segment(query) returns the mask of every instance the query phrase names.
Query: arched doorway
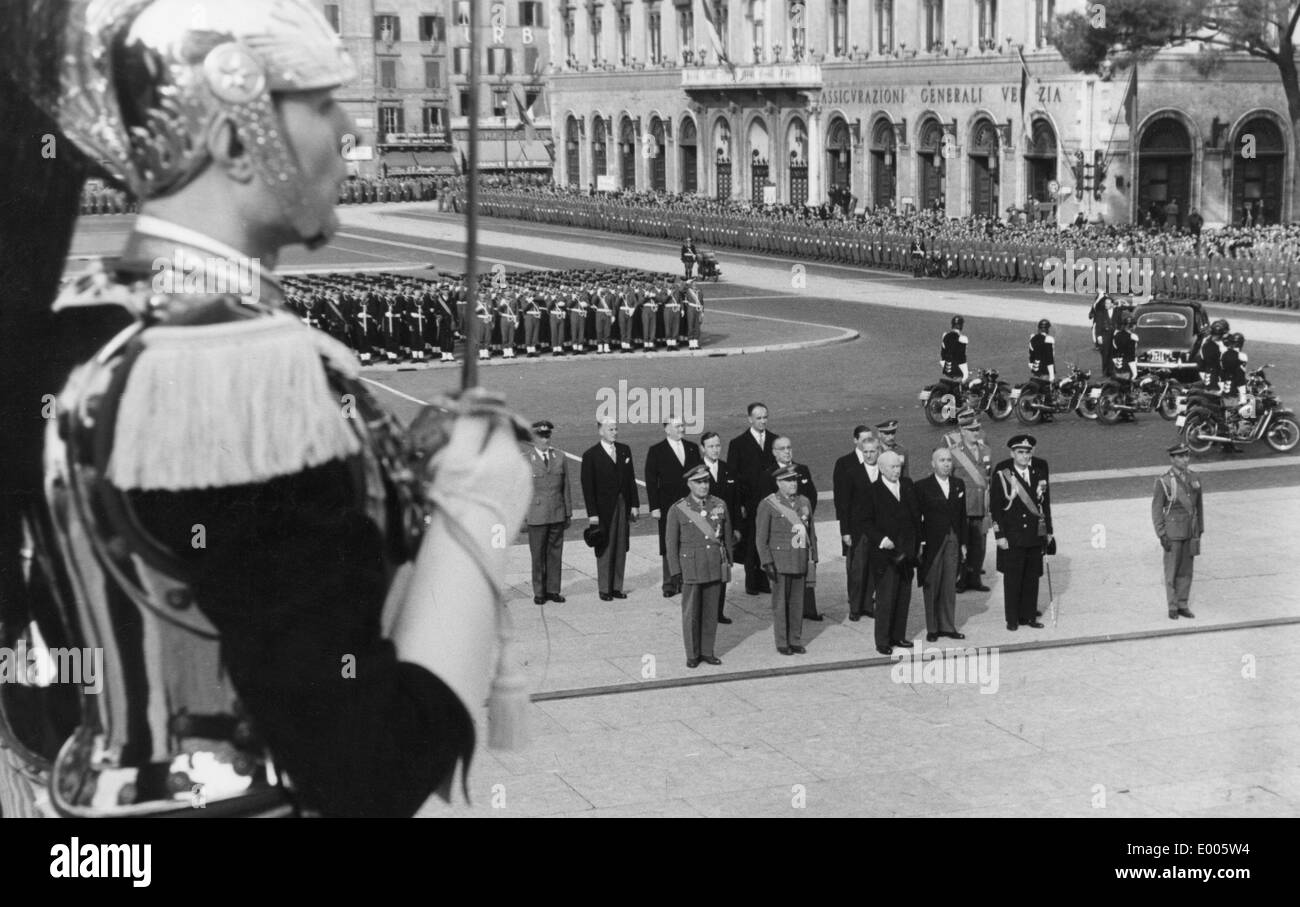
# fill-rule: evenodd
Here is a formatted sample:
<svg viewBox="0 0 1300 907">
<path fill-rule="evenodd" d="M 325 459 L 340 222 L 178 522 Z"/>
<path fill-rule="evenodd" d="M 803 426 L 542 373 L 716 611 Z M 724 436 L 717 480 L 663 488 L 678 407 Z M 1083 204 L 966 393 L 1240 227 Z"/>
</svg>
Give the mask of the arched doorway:
<svg viewBox="0 0 1300 907">
<path fill-rule="evenodd" d="M 970 150 L 968 154 L 970 171 L 970 213 L 977 216 L 997 217 L 999 210 L 999 179 L 998 166 L 999 152 L 997 131 L 992 122 L 986 119 L 981 119 L 973 126 Z"/>
<path fill-rule="evenodd" d="M 1256 117 L 1243 124 L 1234 139 L 1231 222 L 1238 225 L 1278 224 L 1281 220 L 1284 168 L 1286 152 L 1281 131 L 1273 121 L 1264 117 Z M 1247 151 L 1254 152 L 1250 158 L 1245 155 Z"/>
<path fill-rule="evenodd" d="M 884 206 L 894 208 L 896 200 L 896 183 L 897 163 L 895 130 L 892 123 L 881 116 L 874 124 L 871 137 L 871 200 L 874 207 Z"/>
<path fill-rule="evenodd" d="M 944 160 L 942 156 L 942 149 L 944 145 L 944 129 L 938 121 L 931 119 L 922 126 L 917 149 L 919 206 L 923 210 L 940 209 L 944 208 Z"/>
<path fill-rule="evenodd" d="M 630 118 L 625 117 L 621 122 L 619 142 L 620 154 L 620 168 L 621 188 L 630 191 L 636 191 L 636 155 L 638 151 L 633 124 Z"/>
<path fill-rule="evenodd" d="M 763 191 L 769 181 L 771 149 L 770 137 L 766 126 L 761 119 L 755 119 L 750 124 L 747 144 L 749 149 L 751 165 L 751 202 L 756 205 L 763 203 L 764 195 Z"/>
<path fill-rule="evenodd" d="M 567 117 L 565 129 L 565 164 L 567 185 L 571 187 L 580 187 L 580 140 L 579 125 L 576 117 L 571 115 Z"/>
<path fill-rule="evenodd" d="M 679 169 L 681 188 L 681 192 L 685 194 L 693 194 L 698 192 L 698 175 L 697 132 L 695 124 L 691 118 L 687 117 L 680 122 L 678 143 L 679 153 Z"/>
<path fill-rule="evenodd" d="M 786 135 L 787 155 L 790 164 L 789 171 L 788 200 L 791 205 L 805 206 L 809 198 L 808 171 L 808 138 L 806 125 L 800 118 L 794 118 L 789 124 Z"/>
<path fill-rule="evenodd" d="M 731 199 L 732 193 L 732 139 L 730 125 L 725 119 L 720 118 L 715 122 L 713 143 L 715 160 L 716 197 L 721 200 Z"/>
<path fill-rule="evenodd" d="M 1150 217 L 1162 226 L 1170 222 L 1171 216 L 1173 225 L 1180 226 L 1188 211 L 1191 194 L 1191 172 L 1193 152 L 1190 136 L 1185 126 L 1175 117 L 1164 117 L 1146 126 L 1140 141 L 1138 165 L 1138 203 L 1137 218 L 1143 223 Z M 1177 214 L 1172 207 L 1175 203 Z"/>
<path fill-rule="evenodd" d="M 1057 137 L 1051 124 L 1042 118 L 1033 122 L 1030 141 L 1024 153 L 1028 199 L 1039 203 L 1036 209 L 1030 204 L 1031 211 L 1036 210 L 1039 218 L 1054 218 L 1058 200 L 1056 194 L 1052 193 L 1049 184 L 1057 178 Z"/>
<path fill-rule="evenodd" d="M 828 132 L 826 148 L 826 170 L 828 185 L 834 197 L 841 195 L 840 188 L 851 191 L 852 158 L 851 135 L 847 123 L 841 118 L 836 117 L 831 123 Z"/>
<path fill-rule="evenodd" d="M 665 128 L 662 120 L 656 117 L 651 120 L 648 146 L 650 158 L 650 178 L 651 190 L 659 192 L 666 191 L 666 155 Z"/>
<path fill-rule="evenodd" d="M 593 181 L 596 177 L 603 176 L 608 173 L 608 150 L 609 132 L 607 120 L 597 115 L 593 120 L 592 132 L 593 136 L 592 143 Z"/>
</svg>

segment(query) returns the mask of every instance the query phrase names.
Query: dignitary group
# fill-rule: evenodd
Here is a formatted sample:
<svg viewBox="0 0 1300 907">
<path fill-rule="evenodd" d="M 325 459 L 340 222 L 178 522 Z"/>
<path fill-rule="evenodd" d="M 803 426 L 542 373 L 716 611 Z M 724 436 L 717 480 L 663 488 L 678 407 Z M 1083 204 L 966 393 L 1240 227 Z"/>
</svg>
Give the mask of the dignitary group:
<svg viewBox="0 0 1300 907">
<path fill-rule="evenodd" d="M 966 638 L 958 629 L 956 597 L 966 591 L 990 592 L 984 581 L 988 532 L 994 532 L 995 568 L 1002 576 L 1006 629 L 1042 628 L 1039 589 L 1048 558 L 1055 553 L 1048 462 L 1034 455 L 1037 439 L 1021 433 L 1008 440 L 1009 456 L 995 463 L 976 413 L 964 410 L 958 424 L 928 456 L 929 474 L 921 478 L 899 439 L 897 420 L 852 428 L 853 448 L 835 462 L 832 479 L 834 514 L 846 563 L 848 620 L 874 619 L 874 646 L 882 655 L 914 647 L 906 632 L 914 581 L 922 591 L 928 642 Z M 698 445 L 684 438 L 684 421 L 673 417 L 663 424 L 664 439 L 649 448 L 643 460 L 646 506 L 657 525 L 663 597 L 681 596 L 683 641 L 688 668 L 721 664 L 714 650 L 718 624 L 732 623 L 725 613 L 728 586 L 743 577 L 745 594 L 770 596 L 775 648 L 783 656 L 804 654 L 803 623 L 823 620 L 816 603 L 817 566 L 826 553 L 815 529 L 818 491 L 809 467 L 795 460 L 793 440 L 768 429 L 768 407 L 756 401 L 747 408 L 748 427 L 726 445 L 716 431 L 704 432 Z M 600 601 L 627 599 L 623 578 L 631 526 L 640 518 L 642 505 L 632 449 L 618 440 L 619 424 L 612 418 L 598 422 L 598 441 L 582 453 L 577 487 L 589 517 L 583 539 L 595 552 Z M 535 604 L 566 601 L 560 593 L 563 535 L 573 516 L 575 492 L 565 454 L 551 446 L 554 424 L 544 419 L 533 424 L 533 443 L 527 448 L 534 488 L 527 518 Z M 1186 603 L 1203 523 L 1200 480 L 1187 469 L 1186 447 L 1170 448 L 1171 470 L 1156 481 L 1152 523 L 1164 550 L 1170 617 L 1193 617 Z"/>
<path fill-rule="evenodd" d="M 494 272 L 480 277 L 474 313 L 468 312 L 468 288 L 463 274 L 447 274 L 425 277 L 389 272 L 292 276 L 283 278 L 287 305 L 309 326 L 319 328 L 354 349 L 362 364 L 456 361 L 458 345 L 471 325 L 479 331 L 478 359 L 642 352 L 700 348 L 705 296 L 694 280 L 632 269 L 589 270 Z"/>
</svg>

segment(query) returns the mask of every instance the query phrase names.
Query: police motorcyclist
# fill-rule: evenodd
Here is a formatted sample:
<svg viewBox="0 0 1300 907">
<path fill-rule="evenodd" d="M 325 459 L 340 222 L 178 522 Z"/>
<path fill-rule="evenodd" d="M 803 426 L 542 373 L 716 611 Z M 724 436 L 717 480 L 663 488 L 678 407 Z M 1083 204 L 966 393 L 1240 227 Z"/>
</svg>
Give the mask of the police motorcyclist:
<svg viewBox="0 0 1300 907">
<path fill-rule="evenodd" d="M 1093 324 L 1094 345 L 1101 355 L 1103 374 L 1109 377 L 1113 371 L 1112 365 L 1109 360 L 1112 354 L 1111 347 L 1116 324 L 1116 304 L 1114 298 L 1101 291 L 1089 312 L 1089 317 Z"/>
<path fill-rule="evenodd" d="M 1031 335 L 1029 343 L 1029 368 L 1034 382 L 1045 386 L 1043 392 L 1049 402 L 1055 401 L 1055 364 L 1054 339 L 1051 334 L 1051 324 L 1049 320 L 1043 319 L 1038 322 L 1036 334 Z M 1052 421 L 1051 413 L 1044 411 L 1042 415 L 1042 422 Z"/>
<path fill-rule="evenodd" d="M 969 379 L 969 368 L 967 358 L 968 337 L 963 333 L 964 321 L 963 316 L 954 316 L 951 320 L 951 328 L 941 337 L 940 362 L 943 376 L 964 382 Z"/>
<path fill-rule="evenodd" d="M 1131 313 L 1123 312 L 1119 317 L 1117 330 L 1112 339 L 1112 350 L 1113 378 L 1121 383 L 1125 396 L 1129 397 L 1132 392 L 1132 382 L 1137 378 L 1137 334 L 1133 331 L 1134 319 Z M 1125 411 L 1120 416 L 1121 420 L 1130 421 L 1134 419 L 1133 413 Z"/>
<path fill-rule="evenodd" d="M 1240 420 L 1254 419 L 1255 413 L 1255 402 L 1247 392 L 1247 381 L 1246 366 L 1248 358 L 1244 351 L 1245 338 L 1240 332 L 1226 334 L 1224 339 L 1226 346 L 1220 361 L 1220 388 L 1223 395 L 1224 411 L 1230 426 L 1230 432 L 1236 432 Z M 1231 453 L 1240 453 L 1242 449 L 1234 443 L 1225 448 Z"/>
<path fill-rule="evenodd" d="M 1210 326 L 1209 335 L 1202 340 L 1197 351 L 1198 362 L 1197 366 L 1203 386 L 1208 389 L 1216 389 L 1221 379 L 1221 360 L 1226 348 L 1225 339 L 1229 331 L 1229 323 L 1223 319 L 1217 319 Z"/>
</svg>

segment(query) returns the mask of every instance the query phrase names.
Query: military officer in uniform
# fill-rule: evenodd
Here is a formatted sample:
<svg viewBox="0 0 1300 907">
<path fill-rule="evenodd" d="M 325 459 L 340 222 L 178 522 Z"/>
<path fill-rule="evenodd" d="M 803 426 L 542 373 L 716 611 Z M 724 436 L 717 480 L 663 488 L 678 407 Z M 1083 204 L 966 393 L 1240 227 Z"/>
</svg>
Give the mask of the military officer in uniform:
<svg viewBox="0 0 1300 907">
<path fill-rule="evenodd" d="M 700 448 L 694 443 L 683 439 L 684 423 L 680 417 L 672 416 L 663 425 L 665 439 L 648 448 L 644 469 L 647 500 L 651 515 L 658 523 L 659 551 L 662 562 L 662 591 L 665 598 L 675 596 L 680 590 L 680 584 L 673 578 L 675 571 L 670 570 L 666 546 L 666 514 L 670 506 L 689 493 L 683 474 L 701 462 Z"/>
<path fill-rule="evenodd" d="M 730 577 L 730 554 L 731 525 L 728 507 L 722 499 L 708 493 L 711 477 L 708 467 L 699 463 L 682 474 L 691 492 L 667 508 L 664 519 L 669 569 L 682 590 L 683 634 L 688 668 L 696 668 L 701 661 L 711 665 L 721 665 L 721 660 L 714 655 L 714 643 L 721 604 L 721 593 Z"/>
<path fill-rule="evenodd" d="M 683 298 L 685 290 L 683 282 L 679 280 L 674 287 L 670 290 L 663 305 L 664 336 L 667 349 L 676 349 L 678 345 Z"/>
<path fill-rule="evenodd" d="M 789 437 L 776 436 L 773 442 L 772 452 L 778 468 L 793 467 L 798 472 L 798 483 L 797 492 L 810 502 L 811 509 L 814 516 L 817 505 L 818 492 L 809 467 L 805 464 L 794 462 L 792 442 Z M 804 619 L 820 622 L 824 619 L 817 609 L 815 592 L 816 578 L 815 567 L 810 566 L 806 578 L 803 611 Z M 774 480 L 769 480 L 768 491 L 775 492 L 779 490 Z"/>
<path fill-rule="evenodd" d="M 1180 442 L 1168 448 L 1171 464 L 1170 469 L 1155 481 L 1151 512 L 1155 532 L 1164 550 L 1164 575 L 1169 619 L 1195 617 L 1189 608 L 1189 595 L 1193 577 L 1194 557 L 1200 553 L 1200 543 L 1204 528 L 1202 486 L 1200 477 L 1189 469 L 1190 449 Z"/>
<path fill-rule="evenodd" d="M 681 259 L 684 269 L 684 276 L 689 281 L 692 277 L 697 258 L 696 246 L 692 237 L 688 235 L 681 248 Z"/>
<path fill-rule="evenodd" d="M 991 486 L 990 507 L 997 547 L 997 570 L 1003 574 L 1004 608 L 1007 629 L 1013 631 L 1023 624 L 1036 629 L 1042 628 L 1037 607 L 1039 582 L 1044 568 L 1044 556 L 1055 553 L 1050 500 L 1049 467 L 1046 461 L 1033 455 L 1037 440 L 1027 433 L 1011 437 L 1007 445 L 1014 456 L 997 464 Z"/>
<path fill-rule="evenodd" d="M 633 325 L 639 300 L 639 294 L 633 281 L 628 281 L 624 285 L 619 297 L 619 305 L 617 316 L 620 349 L 625 352 L 632 351 Z"/>
<path fill-rule="evenodd" d="M 1031 380 L 1040 385 L 1048 400 L 1054 400 L 1056 392 L 1055 381 L 1055 342 L 1051 332 L 1052 326 L 1049 320 L 1043 319 L 1038 322 L 1036 332 L 1030 337 L 1028 366 L 1031 373 Z M 1045 411 L 1041 414 L 1043 423 L 1053 421 L 1051 413 Z"/>
<path fill-rule="evenodd" d="M 550 341 L 553 356 L 562 356 L 569 343 L 565 340 L 567 323 L 568 287 L 562 286 L 554 294 L 549 311 L 550 321 Z"/>
<path fill-rule="evenodd" d="M 879 440 L 881 453 L 890 452 L 898 454 L 902 459 L 902 476 L 907 477 L 909 473 L 908 466 L 909 457 L 906 448 L 897 442 L 897 435 L 899 424 L 897 420 L 892 419 L 875 425 L 875 431 Z"/>
<path fill-rule="evenodd" d="M 564 604 L 565 599 L 560 592 L 564 532 L 569 526 L 572 516 L 572 489 L 566 457 L 563 451 L 551 447 L 551 436 L 555 427 L 548 419 L 532 423 L 534 441 L 527 453 L 533 479 L 533 492 L 526 520 L 531 560 L 534 603 L 542 606 L 547 600 Z"/>
<path fill-rule="evenodd" d="M 774 635 L 777 650 L 781 655 L 803 654 L 807 651 L 802 645 L 803 600 L 806 574 L 818 560 L 816 536 L 810 501 L 798 493 L 799 472 L 792 466 L 774 468 L 770 473 L 779 490 L 760 500 L 755 517 L 755 545 L 758 559 L 771 585 Z"/>
<path fill-rule="evenodd" d="M 683 296 L 687 327 L 688 348 L 699 350 L 700 334 L 704 307 L 702 293 L 694 279 L 687 281 Z"/>
<path fill-rule="evenodd" d="M 980 422 L 975 412 L 966 407 L 958 415 L 959 431 L 944 436 L 954 458 L 955 473 L 962 478 L 967 488 L 966 509 L 968 523 L 966 557 L 958 576 L 957 591 L 990 591 L 981 579 L 989 525 L 988 496 L 992 468 L 990 447 L 985 443 Z"/>
<path fill-rule="evenodd" d="M 657 315 L 659 304 L 659 295 L 663 290 L 657 291 L 651 287 L 647 287 L 640 310 L 642 325 L 642 336 L 641 343 L 644 351 L 654 351 L 656 337 Z"/>
<path fill-rule="evenodd" d="M 738 483 L 734 474 L 726 462 L 720 459 L 722 451 L 722 440 L 717 432 L 709 431 L 702 435 L 700 445 L 703 458 L 703 464 L 709 474 L 709 494 L 722 499 L 727 506 L 731 534 L 726 540 L 730 553 L 741 537 L 739 523 Z M 718 624 L 731 624 L 731 619 L 726 617 L 724 611 L 728 581 L 723 582 L 719 595 L 718 608 Z"/>
</svg>

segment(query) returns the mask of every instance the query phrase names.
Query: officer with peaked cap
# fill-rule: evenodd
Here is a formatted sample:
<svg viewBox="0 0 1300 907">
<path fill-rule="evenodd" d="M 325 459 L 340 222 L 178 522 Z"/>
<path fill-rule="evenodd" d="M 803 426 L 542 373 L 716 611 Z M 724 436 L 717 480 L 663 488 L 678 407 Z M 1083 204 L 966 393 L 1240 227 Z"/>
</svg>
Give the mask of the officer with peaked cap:
<svg viewBox="0 0 1300 907">
<path fill-rule="evenodd" d="M 760 500 L 756 513 L 754 542 L 758 559 L 771 584 L 774 634 L 777 651 L 782 655 L 803 654 L 807 651 L 802 645 L 802 629 L 805 582 L 810 566 L 818 561 L 817 545 L 811 503 L 798 492 L 800 474 L 794 465 L 772 469 L 771 474 L 777 485 L 777 491 Z"/>
<path fill-rule="evenodd" d="M 564 603 L 565 599 L 560 593 L 564 533 L 572 517 L 572 485 L 565 453 L 550 446 L 554 425 L 547 419 L 532 423 L 533 442 L 527 451 L 532 476 L 533 490 L 525 522 L 529 539 L 534 603 L 540 605 L 548 601 Z"/>
<path fill-rule="evenodd" d="M 732 528 L 726 503 L 720 498 L 709 494 L 710 473 L 707 466 L 700 463 L 685 470 L 682 476 L 690 492 L 667 508 L 664 515 L 666 551 L 670 574 L 682 590 L 682 628 L 688 668 L 696 668 L 701 661 L 711 665 L 721 665 L 721 660 L 713 653 L 722 589 L 729 580 L 731 567 L 729 549 Z"/>
<path fill-rule="evenodd" d="M 1151 509 L 1155 532 L 1164 550 L 1164 573 L 1168 612 L 1170 619 L 1195 617 L 1189 608 L 1189 595 L 1193 577 L 1194 557 L 1200 553 L 1200 542 L 1204 527 L 1202 488 L 1201 478 L 1188 468 L 1191 450 L 1184 444 L 1178 443 L 1166 449 L 1171 461 L 1171 468 L 1156 479 Z"/>
<path fill-rule="evenodd" d="M 875 426 L 876 433 L 880 440 L 881 452 L 891 451 L 903 458 L 902 473 L 903 478 L 909 476 L 908 468 L 909 458 L 906 448 L 897 442 L 897 435 L 899 424 L 896 419 L 890 419 Z"/>
<path fill-rule="evenodd" d="M 997 464 L 991 485 L 990 508 L 997 548 L 996 565 L 1003 575 L 1004 609 L 1007 629 L 1013 631 L 1023 624 L 1040 630 L 1044 625 L 1038 621 L 1038 590 L 1045 556 L 1055 553 L 1051 511 L 1048 462 L 1032 455 L 1037 443 L 1033 435 L 1017 434 L 1007 442 L 1013 457 Z"/>
<path fill-rule="evenodd" d="M 981 579 L 989 524 L 988 496 L 992 471 L 991 451 L 984 439 L 982 427 L 974 410 L 966 406 L 958 414 L 959 431 L 945 434 L 945 440 L 954 458 L 956 471 L 966 484 L 967 538 L 966 558 L 958 577 L 957 591 L 990 591 Z"/>
</svg>

